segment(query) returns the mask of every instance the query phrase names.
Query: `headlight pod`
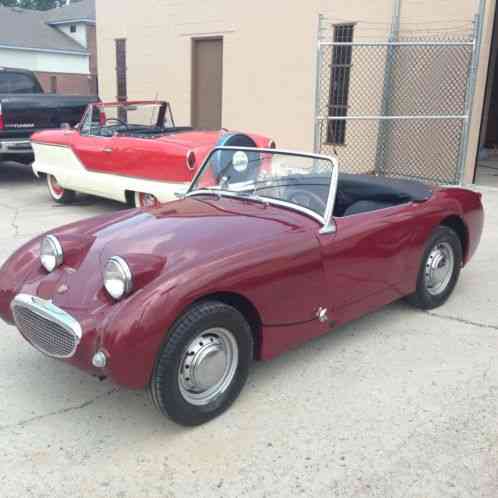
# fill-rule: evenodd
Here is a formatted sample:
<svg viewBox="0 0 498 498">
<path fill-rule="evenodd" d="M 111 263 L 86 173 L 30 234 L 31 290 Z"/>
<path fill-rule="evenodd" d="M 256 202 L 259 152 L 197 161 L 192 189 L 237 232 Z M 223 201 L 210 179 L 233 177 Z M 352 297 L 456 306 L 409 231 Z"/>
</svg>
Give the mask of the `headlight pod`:
<svg viewBox="0 0 498 498">
<path fill-rule="evenodd" d="M 119 300 L 132 291 L 133 287 L 133 280 L 130 268 L 124 259 L 118 256 L 114 256 L 109 259 L 104 270 L 104 276 L 103 274 L 105 288 L 111 297 L 116 300 Z"/>
<path fill-rule="evenodd" d="M 63 263 L 63 251 L 62 246 L 57 238 L 53 235 L 47 235 L 42 241 L 40 247 L 40 260 L 42 265 L 45 269 L 49 273 L 53 271 Z"/>
</svg>

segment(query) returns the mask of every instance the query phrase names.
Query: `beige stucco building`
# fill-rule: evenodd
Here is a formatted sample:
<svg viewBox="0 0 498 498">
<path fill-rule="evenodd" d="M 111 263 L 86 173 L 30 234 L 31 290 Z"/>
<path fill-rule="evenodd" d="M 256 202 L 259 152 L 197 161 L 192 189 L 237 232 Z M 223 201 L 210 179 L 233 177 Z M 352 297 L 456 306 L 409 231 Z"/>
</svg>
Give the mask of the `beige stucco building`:
<svg viewBox="0 0 498 498">
<path fill-rule="evenodd" d="M 223 0 L 97 0 L 97 30 L 100 92 L 102 100 L 156 98 L 170 100 L 177 123 L 255 131 L 274 137 L 280 147 L 310 150 L 315 146 L 317 93 L 330 95 L 330 74 L 324 89 L 317 84 L 317 47 L 320 14 L 322 18 L 322 32 L 329 30 L 333 40 L 335 26 L 354 25 L 353 42 L 388 40 L 394 24 L 397 40 L 459 40 L 472 35 L 474 16 L 480 12 L 478 63 L 473 94 L 463 179 L 466 183 L 473 182 L 479 145 L 495 141 L 488 136 L 487 117 L 494 123 L 493 104 L 493 83 L 494 69 L 492 43 L 495 24 L 495 0 L 330 0 L 286 1 L 282 0 L 242 2 Z M 375 72 L 365 67 L 360 78 L 348 80 L 349 101 L 359 106 L 358 114 L 377 114 L 379 109 L 371 109 L 371 103 L 386 97 L 384 85 L 379 82 L 385 75 L 384 68 L 378 67 Z M 369 129 L 376 139 L 361 141 L 362 153 L 374 163 L 379 135 L 378 124 Z M 403 82 L 405 69 L 409 72 L 418 62 L 412 55 L 392 71 L 390 78 Z M 339 134 L 339 142 L 335 146 L 336 153 L 346 159 L 356 146 L 353 140 L 347 141 Z M 461 77 L 459 95 L 466 93 L 467 75 L 463 66 L 457 72 Z M 437 74 L 446 75 L 451 73 L 452 58 L 448 56 Z M 442 154 L 436 143 L 426 147 L 434 156 Z M 434 126 L 425 131 L 427 141 L 438 134 Z M 390 104 L 396 108 L 396 91 L 391 87 Z M 397 132 L 397 148 L 407 139 Z M 330 63 L 320 69 L 323 75 L 330 71 Z M 352 137 L 355 124 L 348 123 L 348 132 Z"/>
</svg>

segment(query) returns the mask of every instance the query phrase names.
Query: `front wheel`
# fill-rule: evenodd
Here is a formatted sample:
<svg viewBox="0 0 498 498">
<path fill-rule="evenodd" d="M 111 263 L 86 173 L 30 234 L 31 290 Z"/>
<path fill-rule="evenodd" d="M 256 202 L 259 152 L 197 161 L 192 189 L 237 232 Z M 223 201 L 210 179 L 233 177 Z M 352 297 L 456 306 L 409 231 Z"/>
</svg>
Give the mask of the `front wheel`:
<svg viewBox="0 0 498 498">
<path fill-rule="evenodd" d="M 156 361 L 149 388 L 155 405 L 162 413 L 181 425 L 193 426 L 205 423 L 225 411 L 238 396 L 246 381 L 252 356 L 253 340 L 249 325 L 239 311 L 232 307 L 218 301 L 205 301 L 196 304 L 179 319 L 168 333 L 168 337 Z"/>
<path fill-rule="evenodd" d="M 47 174 L 46 176 L 47 180 L 47 184 L 50 196 L 56 202 L 62 204 L 70 204 L 75 200 L 76 194 L 74 191 L 66 189 L 61 186 L 53 175 Z"/>
<path fill-rule="evenodd" d="M 455 232 L 450 227 L 439 226 L 432 234 L 426 246 L 422 260 L 417 280 L 416 292 L 406 298 L 409 303 L 421 309 L 432 309 L 444 304 L 453 291 L 458 280 L 462 264 L 463 254 L 461 241 Z"/>
</svg>

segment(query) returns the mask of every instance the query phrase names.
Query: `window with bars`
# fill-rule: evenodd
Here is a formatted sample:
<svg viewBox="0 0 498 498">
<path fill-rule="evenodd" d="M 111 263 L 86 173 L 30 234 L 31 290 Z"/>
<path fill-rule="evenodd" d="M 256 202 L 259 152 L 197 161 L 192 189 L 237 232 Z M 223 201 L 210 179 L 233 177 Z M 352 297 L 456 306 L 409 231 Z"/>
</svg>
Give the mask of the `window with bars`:
<svg viewBox="0 0 498 498">
<path fill-rule="evenodd" d="M 334 45 L 332 51 L 331 72 L 329 102 L 329 117 L 342 117 L 347 116 L 352 56 L 352 46 L 348 45 Z M 346 137 L 346 120 L 333 120 L 328 121 L 327 136 L 327 143 L 335 145 L 344 145 Z M 334 42 L 352 42 L 353 38 L 354 24 L 342 24 L 334 26 Z"/>
</svg>

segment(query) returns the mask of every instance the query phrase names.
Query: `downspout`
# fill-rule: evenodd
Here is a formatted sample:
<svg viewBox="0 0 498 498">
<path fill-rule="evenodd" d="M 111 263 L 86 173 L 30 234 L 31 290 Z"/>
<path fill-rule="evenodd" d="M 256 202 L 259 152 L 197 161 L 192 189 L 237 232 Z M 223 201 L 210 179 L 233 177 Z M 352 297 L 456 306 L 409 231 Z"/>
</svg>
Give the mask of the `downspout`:
<svg viewBox="0 0 498 498">
<path fill-rule="evenodd" d="M 392 91 L 393 63 L 393 59 L 395 55 L 395 49 L 392 45 L 388 45 L 387 50 L 384 74 L 384 81 L 380 117 L 389 115 Z M 379 119 L 379 129 L 377 138 L 376 159 L 375 171 L 376 175 L 385 175 L 385 149 L 387 141 L 387 137 L 390 130 L 391 124 L 389 120 Z M 393 43 L 399 40 L 399 36 L 401 15 L 401 0 L 393 0 L 393 7 L 392 18 L 388 42 Z"/>
</svg>

